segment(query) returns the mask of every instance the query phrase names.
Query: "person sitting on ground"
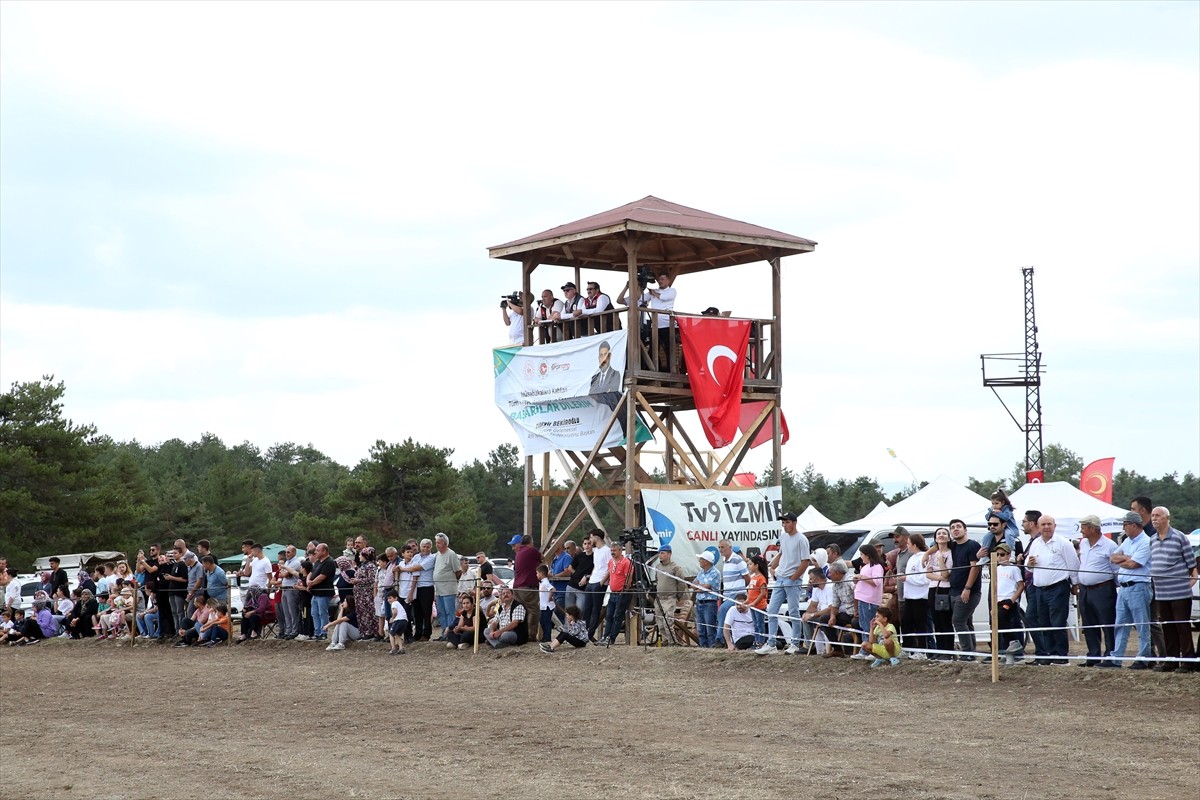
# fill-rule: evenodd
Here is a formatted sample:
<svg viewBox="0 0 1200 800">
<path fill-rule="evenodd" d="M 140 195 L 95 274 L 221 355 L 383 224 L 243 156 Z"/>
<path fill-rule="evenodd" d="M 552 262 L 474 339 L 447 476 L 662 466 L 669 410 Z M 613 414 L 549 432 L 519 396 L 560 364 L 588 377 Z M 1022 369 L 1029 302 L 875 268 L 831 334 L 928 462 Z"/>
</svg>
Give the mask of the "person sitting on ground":
<svg viewBox="0 0 1200 800">
<path fill-rule="evenodd" d="M 14 613 L 6 608 L 0 611 L 0 644 L 7 644 L 10 636 L 14 638 L 19 635 L 19 632 L 14 633 L 15 627 L 12 618 Z"/>
<path fill-rule="evenodd" d="M 186 647 L 195 645 L 200 642 L 202 630 L 207 623 L 215 615 L 218 602 L 214 599 L 208 598 L 202 592 L 196 596 L 197 607 L 190 619 L 190 627 L 181 632 L 181 638 L 174 647 Z"/>
<path fill-rule="evenodd" d="M 755 639 L 754 619 L 747 603 L 747 594 L 743 592 L 734 595 L 735 606 L 727 613 L 723 627 L 723 635 L 727 650 L 731 651 L 738 650 L 748 651 L 754 647 Z"/>
<path fill-rule="evenodd" d="M 821 567 L 810 567 L 809 572 L 809 602 L 807 610 L 801 615 L 802 636 L 805 640 L 815 642 L 817 632 L 822 632 L 827 643 L 834 641 L 837 637 L 831 626 L 835 623 L 837 611 L 830 584 Z M 845 655 L 840 649 L 829 644 L 821 655 L 831 657 Z"/>
<path fill-rule="evenodd" d="M 870 625 L 869 638 L 865 639 L 861 646 L 861 652 L 868 656 L 875 656 L 869 667 L 875 668 L 889 662 L 893 667 L 900 663 L 899 657 L 901 650 L 894 625 L 892 623 L 892 610 L 885 606 L 881 606 L 876 609 Z"/>
<path fill-rule="evenodd" d="M 7 639 L 9 645 L 16 645 L 36 644 L 46 637 L 34 616 L 26 614 L 24 609 L 18 607 L 12 610 L 12 619 L 13 629 Z"/>
<path fill-rule="evenodd" d="M 123 587 L 114 596 L 109 610 L 105 613 L 99 615 L 100 631 L 99 639 L 116 639 L 123 634 L 125 627 L 125 614 L 132 604 L 132 591 L 127 587 Z"/>
<path fill-rule="evenodd" d="M 79 594 L 79 600 L 72 611 L 67 623 L 68 638 L 76 639 L 95 636 L 91 621 L 98 613 L 98 603 L 90 590 L 82 589 Z"/>
<path fill-rule="evenodd" d="M 264 620 L 271 610 L 271 602 L 267 592 L 256 587 L 252 587 L 247 590 L 241 621 L 241 634 L 237 640 L 237 644 L 250 639 L 259 639 L 263 629 Z"/>
<path fill-rule="evenodd" d="M 452 628 L 447 631 L 447 649 L 467 649 L 474 644 L 476 617 L 476 609 L 472 593 L 462 595 L 457 615 Z"/>
<path fill-rule="evenodd" d="M 59 624 L 60 629 L 64 628 L 74 608 L 77 596 L 76 592 L 71 592 L 67 586 L 59 586 L 56 590 L 54 597 L 54 619 Z"/>
<path fill-rule="evenodd" d="M 480 584 L 481 592 L 479 606 L 482 617 L 489 620 L 494 616 L 497 610 L 499 599 L 494 590 L 494 586 L 490 580 L 485 580 Z"/>
<path fill-rule="evenodd" d="M 528 626 L 526 622 L 524 606 L 515 602 L 513 590 L 508 587 L 503 587 L 500 592 L 499 607 L 484 634 L 485 639 L 490 646 L 496 649 L 511 646 L 524 645 L 528 640 Z"/>
<path fill-rule="evenodd" d="M 387 592 L 388 616 L 388 628 L 390 647 L 388 655 L 404 654 L 406 638 L 410 631 L 410 625 L 404 604 L 400 602 L 399 592 L 393 588 Z"/>
<path fill-rule="evenodd" d="M 41 628 L 45 638 L 53 638 L 59 635 L 61 631 L 60 627 L 53 614 L 50 608 L 50 601 L 47 599 L 43 600 L 35 600 L 33 605 L 36 619 L 40 628 Z"/>
<path fill-rule="evenodd" d="M 231 622 L 227 606 L 223 603 L 219 603 L 215 600 L 206 601 L 213 604 L 212 613 L 209 618 L 200 629 L 200 638 L 203 646 L 213 647 L 220 643 L 229 639 L 231 632 Z"/>
<path fill-rule="evenodd" d="M 588 642 L 587 631 L 587 622 L 583 618 L 582 610 L 577 605 L 568 605 L 564 612 L 566 619 L 565 625 L 560 627 L 559 632 L 552 643 L 541 643 L 540 648 L 543 653 L 554 653 L 562 644 L 567 643 L 578 649 L 586 646 Z"/>
<path fill-rule="evenodd" d="M 326 648 L 327 651 L 340 651 L 346 649 L 346 644 L 353 641 L 358 641 L 361 637 L 357 624 L 357 610 L 353 595 L 349 595 L 341 601 L 336 611 L 332 607 L 330 612 L 331 620 L 325 627 L 330 643 Z"/>
<path fill-rule="evenodd" d="M 149 590 L 145 608 L 137 613 L 137 620 L 136 625 L 140 638 L 155 639 L 160 638 L 159 616 L 157 603 L 156 592 Z"/>
</svg>

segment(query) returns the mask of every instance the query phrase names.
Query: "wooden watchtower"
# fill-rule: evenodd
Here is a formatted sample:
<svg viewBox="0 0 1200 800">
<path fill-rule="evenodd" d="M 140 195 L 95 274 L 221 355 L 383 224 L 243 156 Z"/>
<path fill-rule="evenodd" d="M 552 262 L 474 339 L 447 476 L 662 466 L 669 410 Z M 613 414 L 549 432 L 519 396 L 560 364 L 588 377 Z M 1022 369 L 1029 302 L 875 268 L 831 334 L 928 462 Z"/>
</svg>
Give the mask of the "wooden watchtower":
<svg viewBox="0 0 1200 800">
<path fill-rule="evenodd" d="M 635 287 L 627 306 L 614 308 L 608 319 L 592 320 L 593 330 L 610 330 L 619 318 L 629 333 L 623 396 L 597 441 L 602 444 L 619 414 L 625 414 L 625 430 L 634 431 L 639 410 L 657 439 L 661 434 L 667 484 L 711 487 L 729 484 L 763 426 L 772 423 L 776 486 L 781 462 L 781 258 L 813 251 L 816 243 L 810 240 L 647 196 L 641 200 L 489 249 L 490 257 L 521 262 L 521 291 L 530 298 L 534 271 L 545 266 L 573 269 L 573 275 L 555 276 L 582 287 L 581 270 L 611 270 L 637 288 L 639 267 L 667 273 L 672 277 L 766 261 L 770 264 L 772 317 L 752 321 L 742 400 L 763 402 L 760 413 L 719 459 L 706 459 L 695 444 L 703 435 L 692 436 L 681 413 L 696 409 L 674 323 L 664 328 L 650 323 L 651 341 L 645 344 L 638 335 L 640 318 L 647 310 L 637 308 Z M 589 518 L 599 527 L 596 500 L 612 505 L 628 529 L 638 524 L 639 483 L 651 482 L 637 459 L 645 443 L 619 447 L 598 446 L 589 452 L 555 451 L 561 465 L 573 478 L 567 490 L 549 489 L 550 453 L 543 454 L 541 489 L 534 489 L 534 460 L 525 457 L 525 529 L 548 553 Z M 525 346 L 589 332 L 572 329 L 572 323 L 540 324 L 526 314 Z M 540 538 L 533 530 L 534 502 L 542 500 L 542 527 Z M 702 309 L 676 308 L 671 316 L 699 316 Z M 560 502 L 551 522 L 551 500 Z"/>
</svg>

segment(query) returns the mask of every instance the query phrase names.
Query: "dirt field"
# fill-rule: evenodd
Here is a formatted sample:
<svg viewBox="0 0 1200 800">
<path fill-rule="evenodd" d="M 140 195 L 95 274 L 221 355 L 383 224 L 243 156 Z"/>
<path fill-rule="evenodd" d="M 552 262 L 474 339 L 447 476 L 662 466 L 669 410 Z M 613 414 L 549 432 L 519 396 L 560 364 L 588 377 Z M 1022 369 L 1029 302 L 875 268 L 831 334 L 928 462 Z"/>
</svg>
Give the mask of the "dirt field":
<svg viewBox="0 0 1200 800">
<path fill-rule="evenodd" d="M 864 662 L 677 649 L 611 648 L 543 655 L 532 646 L 475 656 L 418 643 L 403 657 L 386 657 L 383 645 L 355 645 L 341 653 L 326 653 L 321 645 L 272 641 L 204 650 L 57 640 L 30 647 L 0 649 L 0 783 L 6 797 L 73 798 L 377 798 L 472 797 L 835 798 L 1196 798 L 1200 779 L 1200 676 L 1021 666 L 1002 670 L 1002 683 L 992 686 L 986 666 L 905 662 L 899 667 L 868 670 Z M 581 700 L 538 700 L 545 693 L 583 695 Z"/>
</svg>

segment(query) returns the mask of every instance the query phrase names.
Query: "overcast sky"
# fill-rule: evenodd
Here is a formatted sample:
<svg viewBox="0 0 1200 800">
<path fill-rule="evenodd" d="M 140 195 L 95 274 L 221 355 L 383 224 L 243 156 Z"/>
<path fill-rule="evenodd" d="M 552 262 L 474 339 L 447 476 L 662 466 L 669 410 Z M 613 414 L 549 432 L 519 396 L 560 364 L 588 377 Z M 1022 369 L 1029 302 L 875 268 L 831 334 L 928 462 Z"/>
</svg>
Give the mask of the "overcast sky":
<svg viewBox="0 0 1200 800">
<path fill-rule="evenodd" d="M 1024 437 L 981 381 L 979 354 L 1023 349 L 1022 266 L 1034 264 L 1040 341 L 1047 370 L 1043 390 L 1045 439 L 1150 475 L 1198 470 L 1200 435 L 1200 3 L 933 4 L 69 3 L 0 3 L 0 380 L 6 385 L 52 373 L 67 384 L 66 414 L 118 439 L 150 444 L 212 432 L 228 443 L 308 442 L 345 464 L 357 463 L 375 440 L 415 439 L 454 449 L 459 464 L 516 438 L 492 400 L 490 347 L 506 343 L 497 297 L 519 286 L 519 266 L 487 259 L 487 248 L 650 195 L 817 240 L 816 252 L 784 260 L 784 406 L 792 434 L 785 465 L 900 485 L 912 479 L 890 446 L 920 479 L 1005 476 L 1024 455 Z M 680 310 L 718 305 L 742 316 L 770 310 L 767 270 L 761 265 L 679 280 Z M 534 274 L 535 289 L 560 286 L 570 273 L 546 266 Z M 761 470 L 771 448 L 761 447 L 747 463 Z M 1021 390 L 1004 395 L 1020 416 Z"/>
</svg>

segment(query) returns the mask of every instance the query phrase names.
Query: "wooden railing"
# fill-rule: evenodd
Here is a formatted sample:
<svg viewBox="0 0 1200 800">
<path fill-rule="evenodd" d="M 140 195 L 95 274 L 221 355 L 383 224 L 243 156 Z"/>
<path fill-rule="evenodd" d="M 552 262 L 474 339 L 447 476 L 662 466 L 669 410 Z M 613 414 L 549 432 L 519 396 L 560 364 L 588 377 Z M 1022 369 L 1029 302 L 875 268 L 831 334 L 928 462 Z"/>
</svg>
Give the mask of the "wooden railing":
<svg viewBox="0 0 1200 800">
<path fill-rule="evenodd" d="M 638 380 L 686 385 L 688 371 L 680 344 L 676 318 L 700 316 L 695 314 L 643 310 L 639 315 L 642 322 L 639 330 L 632 333 L 640 339 L 638 350 L 639 358 L 632 368 Z M 778 365 L 772 342 L 772 327 L 778 323 L 770 319 L 751 319 L 751 331 L 744 367 L 744 384 L 749 389 L 772 389 L 779 386 Z M 535 345 L 609 333 L 622 327 L 628 309 L 616 308 L 591 316 L 544 322 L 534 321 L 533 340 Z M 660 327 L 658 319 L 667 319 L 667 323 Z"/>
<path fill-rule="evenodd" d="M 564 318 L 560 321 L 546 321 L 534 320 L 533 344 L 542 344 L 579 338 L 584 336 L 601 335 L 621 328 L 628 309 L 617 308 L 591 315 L 583 315 L 579 317 Z"/>
</svg>

